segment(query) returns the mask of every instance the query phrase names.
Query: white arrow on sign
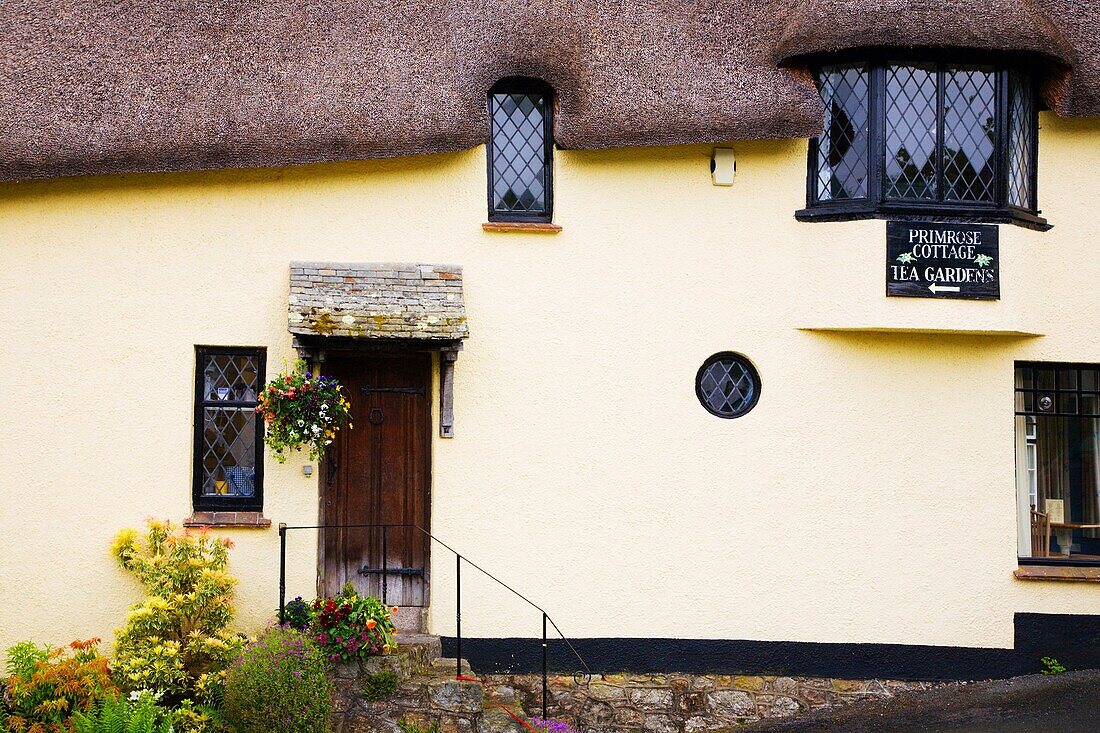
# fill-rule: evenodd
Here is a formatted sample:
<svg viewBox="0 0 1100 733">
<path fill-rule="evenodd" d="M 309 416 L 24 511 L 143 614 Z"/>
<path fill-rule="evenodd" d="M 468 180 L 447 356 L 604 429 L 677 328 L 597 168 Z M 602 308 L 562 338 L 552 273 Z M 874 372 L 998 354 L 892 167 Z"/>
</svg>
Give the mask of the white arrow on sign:
<svg viewBox="0 0 1100 733">
<path fill-rule="evenodd" d="M 960 286 L 940 286 L 934 283 L 927 288 L 935 294 L 941 292 L 960 292 Z"/>
</svg>

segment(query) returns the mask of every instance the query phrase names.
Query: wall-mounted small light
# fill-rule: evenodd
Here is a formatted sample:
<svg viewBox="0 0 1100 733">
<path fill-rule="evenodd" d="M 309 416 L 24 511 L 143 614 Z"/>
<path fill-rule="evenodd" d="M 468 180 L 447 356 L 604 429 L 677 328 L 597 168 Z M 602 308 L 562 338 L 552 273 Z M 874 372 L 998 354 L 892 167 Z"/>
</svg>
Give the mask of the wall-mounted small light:
<svg viewBox="0 0 1100 733">
<path fill-rule="evenodd" d="M 310 463 L 302 466 L 302 472 L 305 477 L 310 477 L 313 472 L 313 467 Z"/>
<path fill-rule="evenodd" d="M 713 185 L 718 186 L 732 186 L 736 171 L 736 162 L 733 148 L 714 148 L 712 153 L 711 162 L 711 172 Z"/>
</svg>

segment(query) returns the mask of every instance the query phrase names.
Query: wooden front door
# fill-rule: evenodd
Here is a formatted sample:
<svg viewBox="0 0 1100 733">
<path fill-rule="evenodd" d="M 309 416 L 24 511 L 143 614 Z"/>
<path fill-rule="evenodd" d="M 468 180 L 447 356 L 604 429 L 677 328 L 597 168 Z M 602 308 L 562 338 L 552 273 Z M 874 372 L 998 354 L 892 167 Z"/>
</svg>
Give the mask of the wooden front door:
<svg viewBox="0 0 1100 733">
<path fill-rule="evenodd" d="M 321 512 L 323 525 L 414 525 L 429 530 L 430 438 L 430 357 L 427 353 L 397 356 L 331 357 L 323 371 L 339 379 L 351 404 L 352 429 L 340 431 L 321 465 Z M 383 576 L 387 603 L 405 606 L 427 605 L 427 573 L 430 541 L 414 527 L 324 529 L 321 544 L 322 591 L 327 595 L 337 594 L 349 580 L 360 593 L 383 597 Z"/>
</svg>

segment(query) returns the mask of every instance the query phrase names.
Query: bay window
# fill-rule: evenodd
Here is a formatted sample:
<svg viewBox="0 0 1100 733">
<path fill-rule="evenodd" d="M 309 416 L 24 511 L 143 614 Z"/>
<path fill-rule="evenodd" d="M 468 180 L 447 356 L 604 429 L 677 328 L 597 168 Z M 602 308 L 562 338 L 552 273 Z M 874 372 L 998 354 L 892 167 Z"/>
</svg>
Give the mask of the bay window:
<svg viewBox="0 0 1100 733">
<path fill-rule="evenodd" d="M 1009 222 L 1040 229 L 1050 228 L 1038 213 L 1036 185 L 1037 130 L 1037 98 L 1027 66 L 983 61 L 903 60 L 885 58 L 838 63 L 820 67 L 816 79 L 825 110 L 825 128 L 810 146 L 807 207 L 796 215 L 801 220 L 838 220 L 862 218 L 925 218 L 932 216 L 962 221 Z"/>
</svg>

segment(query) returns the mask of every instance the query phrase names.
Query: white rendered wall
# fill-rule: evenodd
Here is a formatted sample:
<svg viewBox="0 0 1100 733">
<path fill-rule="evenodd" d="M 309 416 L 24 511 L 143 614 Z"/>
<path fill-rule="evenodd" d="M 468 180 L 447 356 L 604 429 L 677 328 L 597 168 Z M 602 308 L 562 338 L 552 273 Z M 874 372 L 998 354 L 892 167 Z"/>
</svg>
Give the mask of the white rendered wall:
<svg viewBox="0 0 1100 733">
<path fill-rule="evenodd" d="M 670 637 L 1011 646 L 1013 612 L 1096 613 L 1096 587 L 1014 581 L 1016 550 L 1012 362 L 1021 358 L 1100 362 L 1096 199 L 1100 123 L 1042 116 L 1039 203 L 1055 228 L 1047 234 L 1001 226 L 1002 298 L 999 302 L 930 301 L 884 297 L 885 223 L 805 224 L 793 220 L 805 194 L 805 141 L 737 142 L 738 176 L 732 189 L 710 185 L 709 146 L 556 154 L 556 235 L 492 234 L 480 229 L 485 216 L 484 148 L 453 155 L 260 171 L 125 176 L 0 185 L 0 335 L 9 352 L 0 408 L 9 459 L 0 481 L 0 646 L 26 637 L 63 643 L 75 637 L 110 636 L 139 589 L 112 564 L 106 548 L 115 531 L 154 515 L 182 519 L 190 512 L 194 345 L 267 345 L 270 374 L 294 357 L 285 325 L 290 260 L 433 262 L 463 265 L 471 335 L 456 367 L 456 438 L 434 441 L 433 520 L 435 533 L 546 607 L 569 635 L 581 637 Z M 731 422 L 710 416 L 695 399 L 693 377 L 705 357 L 726 349 L 751 357 L 763 380 L 762 399 L 751 414 Z M 272 617 L 277 598 L 277 532 L 232 529 L 242 629 L 255 630 Z M 472 636 L 535 636 L 540 618 L 470 573 L 464 574 L 463 633 Z M 316 478 L 302 477 L 302 460 L 267 460 L 264 513 L 276 524 L 316 521 Z M 435 631 L 453 633 L 453 561 L 437 552 L 433 578 Z M 313 592 L 314 538 L 301 535 L 291 545 L 290 595 Z"/>
</svg>

